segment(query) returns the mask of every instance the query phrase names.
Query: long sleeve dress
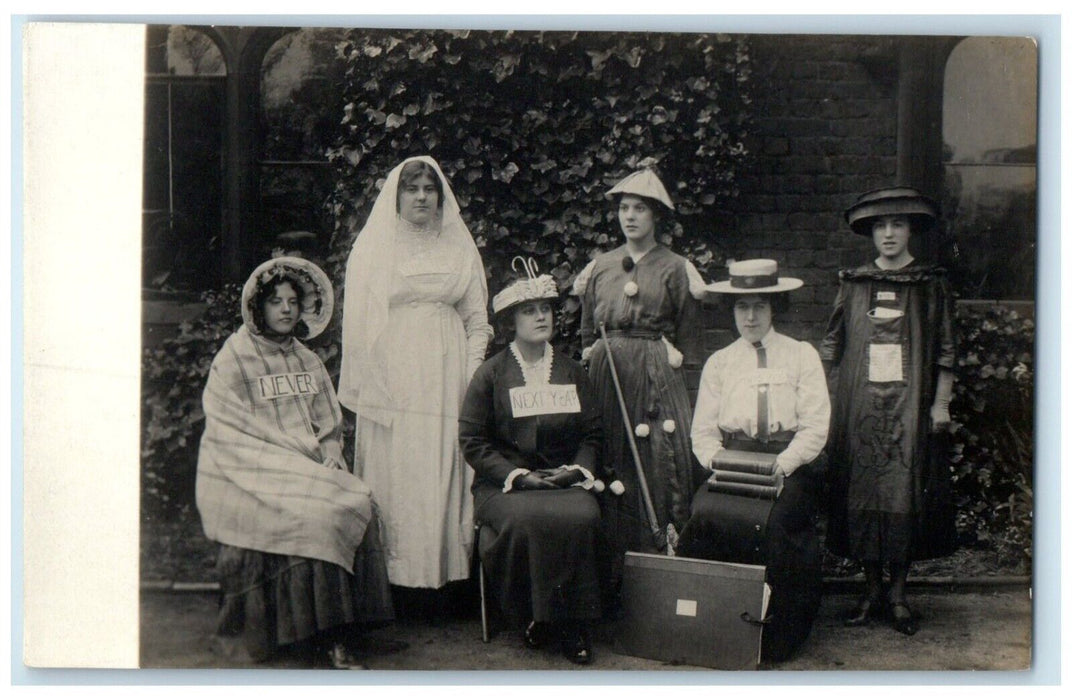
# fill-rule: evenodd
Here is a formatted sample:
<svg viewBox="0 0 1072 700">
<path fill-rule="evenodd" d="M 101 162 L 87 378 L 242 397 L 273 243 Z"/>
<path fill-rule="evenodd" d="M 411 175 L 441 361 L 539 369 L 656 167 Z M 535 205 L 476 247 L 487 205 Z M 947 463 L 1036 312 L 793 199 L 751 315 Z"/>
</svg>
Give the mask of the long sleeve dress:
<svg viewBox="0 0 1072 700">
<path fill-rule="evenodd" d="M 387 563 L 391 584 L 409 587 L 435 588 L 469 577 L 473 519 L 470 491 L 472 474 L 463 461 L 458 442 L 458 414 L 468 380 L 482 360 L 492 331 L 487 319 L 483 266 L 474 248 L 446 237 L 400 224 L 396 232 L 394 266 L 389 275 L 387 320 L 376 353 L 385 367 L 385 405 L 377 406 L 376 413 L 357 405 L 356 469 L 375 494 L 382 511 L 386 539 Z"/>
<path fill-rule="evenodd" d="M 217 561 L 223 595 L 216 628 L 220 636 L 242 636 L 253 660 L 267 659 L 275 649 L 353 623 L 378 623 L 394 618 L 378 521 L 368 487 L 345 466 L 341 444 L 342 416 L 327 370 L 316 355 L 295 339 L 273 342 L 242 327 L 227 340 L 212 363 L 203 399 L 207 425 L 200 446 L 195 498 L 206 536 L 221 545 Z"/>
<path fill-rule="evenodd" d="M 725 448 L 777 454 L 778 462 L 786 474 L 782 492 L 768 514 L 764 541 L 758 552 L 745 551 L 741 542 L 733 540 L 740 532 L 724 523 L 744 509 L 750 518 L 756 503 L 753 498 L 712 492 L 703 484 L 694 496 L 691 519 L 681 536 L 679 553 L 686 557 L 764 565 L 772 593 L 768 612 L 772 619 L 763 634 L 763 657 L 776 662 L 787 658 L 808 636 L 821 600 L 821 553 L 815 521 L 821 498 L 824 463 L 819 458 L 827 439 L 831 409 L 827 385 L 818 353 L 811 345 L 782 335 L 772 328 L 760 342 L 765 352 L 764 363 L 758 363 L 758 349 L 742 337 L 712 355 L 705 364 L 701 378 L 692 428 L 693 450 L 701 464 L 709 467 L 719 451 Z M 769 442 L 758 441 L 759 391 L 766 395 Z"/>
<path fill-rule="evenodd" d="M 833 553 L 863 561 L 907 562 L 946 555 L 955 550 L 955 508 L 951 498 L 950 474 L 945 451 L 948 434 L 931 434 L 929 409 L 933 404 L 939 371 L 954 369 L 955 350 L 951 293 L 942 269 L 916 263 L 897 270 L 882 270 L 872 263 L 840 274 L 841 286 L 820 352 L 822 359 L 838 367 L 829 453 L 831 462 L 830 515 L 827 545 Z"/>
<path fill-rule="evenodd" d="M 601 613 L 597 558 L 600 548 L 600 509 L 595 496 L 580 486 L 551 490 L 517 491 L 512 482 L 519 473 L 576 464 L 592 476 L 597 475 L 602 432 L 598 403 L 593 400 L 586 374 L 580 364 L 547 346 L 553 362 L 547 382 L 526 382 L 520 363 L 508 347 L 481 365 L 468 388 L 460 419 L 460 442 L 466 459 L 475 472 L 473 492 L 477 521 L 483 525 L 480 541 L 480 556 L 496 599 L 511 621 L 553 622 L 597 619 Z M 576 391 L 577 402 L 569 402 L 564 410 L 514 417 L 511 389 L 544 385 L 560 391 L 571 387 Z"/>
<path fill-rule="evenodd" d="M 628 255 L 624 246 L 596 257 L 585 271 L 587 278 L 582 292 L 582 343 L 591 348 L 589 374 L 604 420 L 603 466 L 621 480 L 626 491 L 619 497 L 603 493 L 604 523 L 615 554 L 610 573 L 611 591 L 619 588 L 625 550 L 649 552 L 656 551 L 624 427 L 604 343 L 600 339 L 599 326 L 604 323 L 632 427 L 644 424 L 649 428 L 648 436 L 636 438 L 637 445 L 660 529 L 672 523 L 679 533 L 688 520 L 692 493 L 703 476 L 692 456 L 689 439 L 692 412 L 685 382 L 685 367 L 699 367 L 702 360 L 700 308 L 686 259 L 659 245 L 631 264 L 622 262 Z"/>
</svg>

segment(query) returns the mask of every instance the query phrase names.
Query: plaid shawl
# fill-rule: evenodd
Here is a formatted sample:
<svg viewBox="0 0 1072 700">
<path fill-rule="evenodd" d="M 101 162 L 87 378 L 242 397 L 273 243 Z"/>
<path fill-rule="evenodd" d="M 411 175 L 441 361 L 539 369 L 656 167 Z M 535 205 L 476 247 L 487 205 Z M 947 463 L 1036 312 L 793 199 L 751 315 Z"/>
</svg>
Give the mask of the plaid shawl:
<svg viewBox="0 0 1072 700">
<path fill-rule="evenodd" d="M 348 470 L 341 454 L 342 415 L 328 373 L 316 354 L 294 339 L 281 345 L 260 338 L 243 326 L 227 340 L 213 362 L 202 400 L 207 421 L 200 447 L 195 497 L 207 538 L 221 543 L 270 553 L 302 556 L 334 563 L 352 572 L 354 557 L 372 514 L 370 491 L 363 481 Z"/>
</svg>

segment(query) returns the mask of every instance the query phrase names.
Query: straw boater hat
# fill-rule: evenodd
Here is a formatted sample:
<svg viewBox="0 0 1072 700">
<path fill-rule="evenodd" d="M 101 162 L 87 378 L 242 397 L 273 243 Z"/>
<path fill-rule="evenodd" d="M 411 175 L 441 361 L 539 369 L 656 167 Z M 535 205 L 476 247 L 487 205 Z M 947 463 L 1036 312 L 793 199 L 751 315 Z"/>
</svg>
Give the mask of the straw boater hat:
<svg viewBox="0 0 1072 700">
<path fill-rule="evenodd" d="M 729 280 L 712 283 L 706 286 L 707 291 L 714 293 L 729 294 L 767 294 L 787 292 L 800 288 L 804 283 L 801 279 L 786 277 L 779 277 L 777 261 L 769 259 L 754 259 L 729 263 Z"/>
<path fill-rule="evenodd" d="M 613 186 L 606 194 L 607 198 L 615 195 L 628 194 L 636 195 L 652 199 L 661 203 L 671 210 L 675 209 L 674 205 L 661 181 L 652 170 L 645 168 L 626 177 Z"/>
<path fill-rule="evenodd" d="M 515 256 L 512 265 L 517 272 L 516 263 L 520 260 L 527 276 L 512 283 L 496 294 L 492 301 L 493 314 L 497 316 L 523 303 L 533 301 L 559 301 L 557 286 L 553 277 L 548 274 L 538 275 L 538 268 L 534 260 L 530 259 L 526 260 L 520 256 Z"/>
<path fill-rule="evenodd" d="M 334 296 L 333 288 L 329 278 L 317 265 L 306 259 L 284 256 L 271 259 L 258 266 L 244 285 L 242 292 L 242 321 L 250 328 L 258 332 L 262 330 L 255 326 L 251 306 L 259 285 L 277 274 L 287 274 L 297 279 L 303 290 L 303 306 L 300 320 L 308 327 L 308 333 L 304 339 L 312 339 L 322 333 L 329 323 L 333 314 Z"/>
<path fill-rule="evenodd" d="M 913 224 L 913 232 L 923 231 L 932 226 L 939 216 L 939 207 L 937 203 L 914 188 L 901 186 L 873 190 L 860 195 L 854 204 L 845 211 L 845 219 L 854 232 L 860 235 L 871 236 L 873 221 L 878 217 L 898 215 L 909 217 Z"/>
</svg>

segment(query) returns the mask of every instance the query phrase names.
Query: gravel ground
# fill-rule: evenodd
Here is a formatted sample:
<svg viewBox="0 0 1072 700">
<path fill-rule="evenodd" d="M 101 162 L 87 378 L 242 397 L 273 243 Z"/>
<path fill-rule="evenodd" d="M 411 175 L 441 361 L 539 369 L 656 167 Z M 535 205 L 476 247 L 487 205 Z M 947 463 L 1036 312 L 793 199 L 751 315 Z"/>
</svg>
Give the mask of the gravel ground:
<svg viewBox="0 0 1072 700">
<path fill-rule="evenodd" d="M 1024 670 L 1030 668 L 1032 605 L 1028 590 L 1004 588 L 980 592 L 947 592 L 910 589 L 910 598 L 921 617 L 920 632 L 908 638 L 883 625 L 851 629 L 842 626 L 838 618 L 853 605 L 855 594 L 841 593 L 826 596 L 811 636 L 793 660 L 776 666 L 762 665 L 761 670 L 828 671 L 869 670 L 894 671 Z M 553 651 L 530 652 L 523 645 L 519 631 L 502 631 L 486 644 L 481 641 L 479 617 L 475 608 L 463 615 L 433 623 L 401 622 L 369 634 L 364 662 L 372 671 L 486 670 L 580 671 Z M 253 664 L 238 645 L 225 645 L 213 634 L 216 606 L 216 594 L 145 591 L 141 600 L 141 664 L 143 668 L 224 668 L 297 669 L 296 662 L 284 659 L 264 664 Z M 600 682 L 598 671 L 693 671 L 687 682 L 707 683 L 734 682 L 735 674 L 668 664 L 615 653 L 612 627 L 609 623 L 596 629 L 593 664 L 583 671 L 586 682 Z M 392 673 L 353 676 L 352 682 L 400 682 Z M 617 674 L 606 677 L 607 682 L 644 682 L 643 677 Z M 383 653 L 386 641 L 402 641 L 408 646 L 402 651 Z M 489 676 L 489 682 L 504 682 L 501 677 Z M 410 675 L 404 681 L 425 682 Z M 564 682 L 554 675 L 551 682 Z M 347 672 L 310 672 L 336 674 Z"/>
</svg>

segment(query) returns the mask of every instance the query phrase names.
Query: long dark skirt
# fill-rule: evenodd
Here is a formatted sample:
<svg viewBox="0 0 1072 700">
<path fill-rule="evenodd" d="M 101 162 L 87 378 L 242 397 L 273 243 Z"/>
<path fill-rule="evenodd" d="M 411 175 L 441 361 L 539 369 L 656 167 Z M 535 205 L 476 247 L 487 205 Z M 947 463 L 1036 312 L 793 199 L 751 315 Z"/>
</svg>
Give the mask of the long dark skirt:
<svg viewBox="0 0 1072 700">
<path fill-rule="evenodd" d="M 483 525 L 479 537 L 479 554 L 487 575 L 487 584 L 507 619 L 516 625 L 529 621 L 554 622 L 597 619 L 601 613 L 599 582 L 596 566 L 596 557 L 600 535 L 600 510 L 595 497 L 580 488 L 502 493 L 500 489 L 481 487 L 476 492 L 476 520 Z"/>
<path fill-rule="evenodd" d="M 355 554 L 353 574 L 333 563 L 303 557 L 272 554 L 221 544 L 217 565 L 223 596 L 217 620 L 216 634 L 227 637 L 241 637 L 251 658 L 256 661 L 266 660 L 280 647 L 312 639 L 319 635 L 341 635 L 354 625 L 377 626 L 394 618 L 385 562 L 377 518 L 373 516 L 361 545 Z"/>
<path fill-rule="evenodd" d="M 609 341 L 632 428 L 645 423 L 649 435 L 635 439 L 659 527 L 664 528 L 671 522 L 679 533 L 688 520 L 692 494 L 703 475 L 692 454 L 689 436 L 691 428 L 692 410 L 685 383 L 684 369 L 669 366 L 665 345 L 658 339 L 611 336 Z M 600 342 L 593 347 L 589 371 L 595 393 L 599 398 L 603 419 L 604 441 L 601 465 L 623 483 L 625 490 L 621 496 L 612 495 L 609 489 L 602 494 L 604 528 L 610 543 L 608 588 L 612 596 L 620 590 L 625 551 L 658 552 L 646 511 L 604 344 Z"/>
<path fill-rule="evenodd" d="M 771 509 L 768 517 L 765 536 L 754 556 L 750 557 L 740 551 L 739 542 L 725 543 L 723 519 L 727 510 L 722 500 L 746 498 L 710 492 L 704 484 L 696 493 L 692 503 L 692 516 L 681 537 L 678 553 L 683 557 L 766 565 L 766 582 L 771 586 L 767 626 L 764 630 L 762 655 L 765 660 L 780 661 L 789 658 L 809 634 L 821 601 L 822 581 L 821 554 L 815 520 L 822 487 L 822 465 L 817 461 L 801 467 L 785 480 L 782 493 Z"/>
</svg>

